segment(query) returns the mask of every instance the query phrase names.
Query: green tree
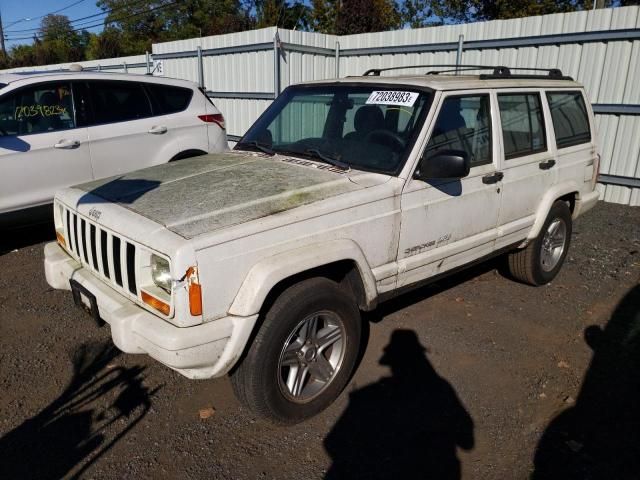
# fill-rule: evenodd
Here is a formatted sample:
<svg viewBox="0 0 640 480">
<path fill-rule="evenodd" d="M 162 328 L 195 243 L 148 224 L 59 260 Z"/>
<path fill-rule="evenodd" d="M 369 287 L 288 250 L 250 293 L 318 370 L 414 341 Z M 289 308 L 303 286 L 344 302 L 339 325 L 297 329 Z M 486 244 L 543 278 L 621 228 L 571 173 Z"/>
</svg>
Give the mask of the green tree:
<svg viewBox="0 0 640 480">
<path fill-rule="evenodd" d="M 332 34 L 336 34 L 336 23 L 340 0 L 311 0 L 310 23 L 311 29 L 321 33 Z"/>
<path fill-rule="evenodd" d="M 256 27 L 261 28 L 275 26 L 288 29 L 305 30 L 309 30 L 310 24 L 310 20 L 311 8 L 299 1 L 295 1 L 290 3 L 285 0 L 255 0 L 256 22 Z"/>
<path fill-rule="evenodd" d="M 335 33 L 339 35 L 363 33 L 383 31 L 397 29 L 402 26 L 402 18 L 399 10 L 396 4 L 393 0 L 343 0 L 337 12 Z"/>
</svg>

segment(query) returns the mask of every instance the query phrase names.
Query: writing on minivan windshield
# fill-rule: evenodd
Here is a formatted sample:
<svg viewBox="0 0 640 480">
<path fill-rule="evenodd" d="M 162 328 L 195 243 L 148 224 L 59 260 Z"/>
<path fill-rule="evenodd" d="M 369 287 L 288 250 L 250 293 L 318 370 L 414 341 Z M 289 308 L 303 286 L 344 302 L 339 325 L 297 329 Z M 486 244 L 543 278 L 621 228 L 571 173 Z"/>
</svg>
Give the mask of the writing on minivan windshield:
<svg viewBox="0 0 640 480">
<path fill-rule="evenodd" d="M 278 154 L 298 156 L 329 164 L 344 169 L 353 168 L 390 174 L 398 172 L 410 151 L 422 124 L 431 96 L 428 92 L 385 86 L 382 90 L 379 85 L 334 85 L 307 87 L 290 87 L 273 103 L 236 146 L 236 149 L 259 150 L 269 154 Z"/>
</svg>

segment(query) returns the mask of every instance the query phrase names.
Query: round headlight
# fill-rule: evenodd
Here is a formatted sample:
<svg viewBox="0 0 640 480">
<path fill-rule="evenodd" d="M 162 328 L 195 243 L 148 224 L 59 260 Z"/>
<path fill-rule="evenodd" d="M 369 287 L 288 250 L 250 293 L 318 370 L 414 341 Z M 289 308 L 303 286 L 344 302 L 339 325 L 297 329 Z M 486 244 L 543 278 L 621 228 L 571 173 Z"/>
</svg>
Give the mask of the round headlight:
<svg viewBox="0 0 640 480">
<path fill-rule="evenodd" d="M 165 259 L 156 255 L 151 255 L 151 269 L 152 279 L 155 284 L 156 285 L 169 293 L 171 292 L 172 279 L 171 276 L 169 262 Z"/>
</svg>

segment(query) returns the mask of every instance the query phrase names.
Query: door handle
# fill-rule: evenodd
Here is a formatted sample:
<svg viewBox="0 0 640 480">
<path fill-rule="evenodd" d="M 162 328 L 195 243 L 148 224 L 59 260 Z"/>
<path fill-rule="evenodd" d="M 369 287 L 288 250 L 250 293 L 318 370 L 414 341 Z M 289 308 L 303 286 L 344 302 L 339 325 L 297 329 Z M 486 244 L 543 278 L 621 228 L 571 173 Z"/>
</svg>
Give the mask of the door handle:
<svg viewBox="0 0 640 480">
<path fill-rule="evenodd" d="M 153 134 L 163 134 L 167 132 L 168 130 L 166 126 L 153 126 L 152 128 L 148 130 L 148 133 Z"/>
<path fill-rule="evenodd" d="M 539 163 L 539 168 L 543 170 L 547 170 L 551 168 L 556 164 L 555 160 L 551 159 L 545 161 L 543 161 Z"/>
<path fill-rule="evenodd" d="M 71 140 L 63 139 L 58 142 L 59 143 L 54 144 L 54 148 L 59 149 L 74 149 L 79 147 L 80 145 L 80 141 L 76 140 Z"/>
<path fill-rule="evenodd" d="M 494 172 L 494 173 L 486 175 L 482 177 L 482 182 L 485 184 L 494 184 L 502 180 L 504 176 L 505 175 L 501 172 Z"/>
</svg>

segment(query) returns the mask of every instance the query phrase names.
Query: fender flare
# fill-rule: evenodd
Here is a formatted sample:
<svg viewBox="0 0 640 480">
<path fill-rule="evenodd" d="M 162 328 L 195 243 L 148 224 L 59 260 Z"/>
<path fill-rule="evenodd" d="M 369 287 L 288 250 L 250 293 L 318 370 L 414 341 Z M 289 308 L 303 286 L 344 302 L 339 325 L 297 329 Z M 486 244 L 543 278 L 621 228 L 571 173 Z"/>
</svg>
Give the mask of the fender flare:
<svg viewBox="0 0 640 480">
<path fill-rule="evenodd" d="M 354 262 L 358 269 L 363 286 L 367 305 L 374 306 L 378 295 L 375 278 L 361 248 L 354 242 L 345 238 L 333 241 L 309 245 L 302 248 L 288 251 L 263 259 L 251 268 L 240 288 L 228 312 L 230 315 L 245 316 L 253 315 L 259 312 L 268 294 L 279 282 L 297 274 L 332 263 L 346 260 Z"/>
<path fill-rule="evenodd" d="M 568 181 L 554 186 L 547 191 L 539 205 L 536 214 L 536 218 L 531 228 L 527 237 L 527 242 L 536 238 L 540 232 L 550 210 L 554 202 L 561 197 L 572 193 L 579 194 L 579 187 L 574 181 Z"/>
</svg>

